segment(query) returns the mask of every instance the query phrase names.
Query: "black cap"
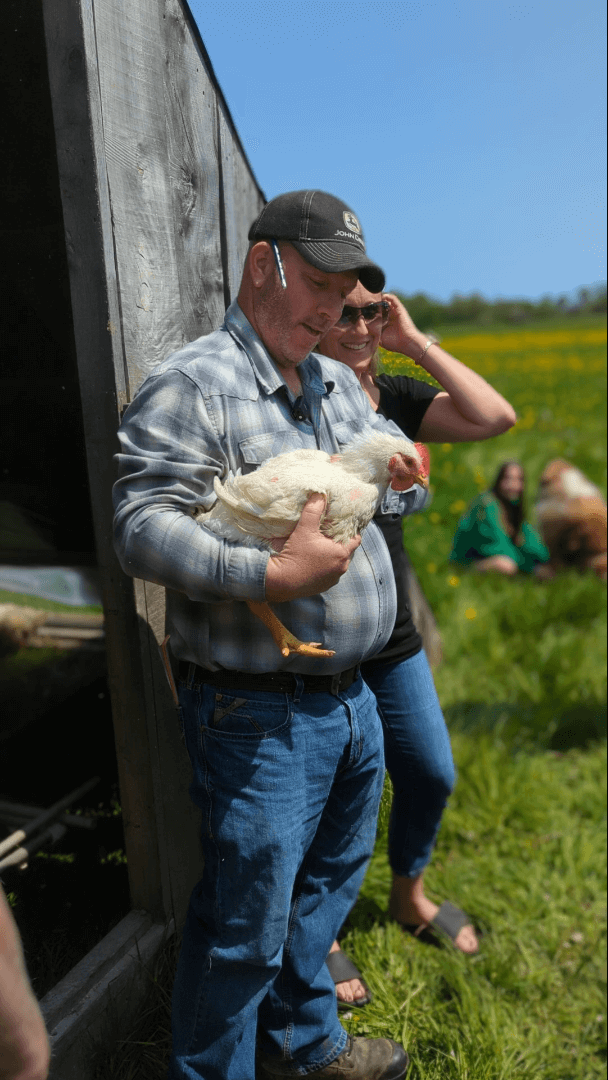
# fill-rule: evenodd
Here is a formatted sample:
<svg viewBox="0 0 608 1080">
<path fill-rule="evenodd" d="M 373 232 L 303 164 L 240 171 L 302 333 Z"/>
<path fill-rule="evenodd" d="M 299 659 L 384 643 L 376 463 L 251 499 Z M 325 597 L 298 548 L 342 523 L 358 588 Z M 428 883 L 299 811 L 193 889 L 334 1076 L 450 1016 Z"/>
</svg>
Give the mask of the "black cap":
<svg viewBox="0 0 608 1080">
<path fill-rule="evenodd" d="M 290 241 L 301 256 L 315 267 L 326 272 L 335 273 L 351 270 L 359 270 L 359 279 L 368 292 L 379 293 L 384 289 L 385 273 L 367 257 L 361 227 L 355 215 L 345 203 L 328 193 L 316 190 L 303 190 L 280 195 L 268 202 L 249 230 L 248 239 L 252 241 L 270 239 Z"/>
</svg>

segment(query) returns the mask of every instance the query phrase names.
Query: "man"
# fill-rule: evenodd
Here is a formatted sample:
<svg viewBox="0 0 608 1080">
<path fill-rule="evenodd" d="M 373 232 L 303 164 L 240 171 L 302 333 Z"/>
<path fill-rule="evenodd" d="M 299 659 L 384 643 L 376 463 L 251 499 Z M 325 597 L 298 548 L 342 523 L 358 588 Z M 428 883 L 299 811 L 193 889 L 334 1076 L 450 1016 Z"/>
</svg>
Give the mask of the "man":
<svg viewBox="0 0 608 1080">
<path fill-rule="evenodd" d="M 319 532 L 324 497 L 311 496 L 294 531 L 276 556 L 221 539 L 192 521 L 192 510 L 214 504 L 213 479 L 235 471 L 251 472 L 268 457 L 301 446 L 335 453 L 359 431 L 388 424 L 369 409 L 355 377 L 345 366 L 311 354 L 320 337 L 340 318 L 345 297 L 359 279 L 376 292 L 384 285 L 384 273 L 367 258 L 359 223 L 345 203 L 321 191 L 282 194 L 267 205 L 249 231 L 250 246 L 238 297 L 228 310 L 221 329 L 179 350 L 149 376 L 123 419 L 115 502 L 116 547 L 125 572 L 166 585 L 171 647 L 180 667 L 180 705 L 193 772 L 192 797 L 203 813 L 204 877 L 192 893 L 174 992 L 171 1080 L 270 1080 L 284 1076 L 347 1077 L 351 1080 L 401 1080 L 409 1063 L 404 1050 L 391 1040 L 350 1039 L 338 1021 L 334 986 L 323 960 L 355 899 L 374 843 L 376 815 L 383 782 L 382 735 L 373 697 L 359 676 L 358 664 L 387 642 L 395 617 L 394 585 L 386 546 L 375 525 L 343 547 Z M 280 617 L 301 640 L 326 641 L 336 653 L 332 658 L 283 657 L 269 634 L 243 602 L 244 598 L 284 604 Z"/>
</svg>

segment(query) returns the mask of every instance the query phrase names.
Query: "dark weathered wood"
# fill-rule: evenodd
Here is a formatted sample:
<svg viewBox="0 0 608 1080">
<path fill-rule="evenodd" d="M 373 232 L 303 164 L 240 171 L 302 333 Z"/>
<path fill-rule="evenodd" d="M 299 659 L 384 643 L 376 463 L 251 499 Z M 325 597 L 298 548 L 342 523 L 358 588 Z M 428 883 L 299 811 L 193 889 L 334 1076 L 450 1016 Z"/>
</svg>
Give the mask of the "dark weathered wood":
<svg viewBox="0 0 608 1080">
<path fill-rule="evenodd" d="M 247 235 L 249 227 L 261 210 L 263 205 L 256 190 L 252 188 L 248 164 L 241 155 L 238 142 L 226 109 L 218 99 L 218 120 L 222 165 L 223 189 L 222 193 L 225 207 L 227 252 L 226 257 L 229 291 L 231 298 L 235 297 L 238 291 L 244 261 L 248 245 Z"/>
<path fill-rule="evenodd" d="M 51 1043 L 51 1066 L 49 1080 L 92 1080 L 95 1070 L 95 1049 L 117 1039 L 117 1032 L 131 1030 L 149 995 L 154 971 L 154 962 L 161 947 L 175 933 L 173 920 L 168 925 L 153 923 L 147 912 L 132 911 L 91 950 L 40 1002 Z"/>
<path fill-rule="evenodd" d="M 169 176 L 173 199 L 172 211 L 184 341 L 190 341 L 217 328 L 222 321 L 224 310 L 224 285 L 222 263 L 220 217 L 221 198 L 216 125 L 216 92 L 200 52 L 185 22 L 179 0 L 167 2 L 164 22 L 167 63 L 165 89 Z"/>
<path fill-rule="evenodd" d="M 110 500 L 118 416 L 149 372 L 173 350 L 220 325 L 226 303 L 236 294 L 247 244 L 247 228 L 264 204 L 189 10 L 177 0 L 44 0 L 49 62 L 89 468 L 104 601 L 108 664 L 133 905 L 163 916 L 182 917 L 190 889 L 200 869 L 197 817 L 188 798 L 189 767 L 157 646 L 164 637 L 164 590 L 147 583 L 130 581 L 120 571 L 112 549 Z"/>
<path fill-rule="evenodd" d="M 181 309 L 175 251 L 171 185 L 168 173 L 168 143 L 165 119 L 164 5 L 156 0 L 140 0 L 136 3 L 119 4 L 114 0 L 94 0 L 95 40 L 109 200 L 112 214 L 112 236 L 116 254 L 117 278 L 128 385 L 131 397 L 143 379 L 164 358 L 183 343 Z"/>
<path fill-rule="evenodd" d="M 138 581 L 136 587 L 139 611 L 145 613 L 145 623 L 141 623 L 141 653 L 146 685 L 149 744 L 155 792 L 155 811 L 159 840 L 159 854 L 165 911 L 172 913 L 178 925 L 182 923 L 191 891 L 202 872 L 202 858 L 199 841 L 200 815 L 186 792 L 192 772 L 180 731 L 178 718 L 161 658 L 159 648 L 165 636 L 165 590 L 151 583 Z"/>
<path fill-rule="evenodd" d="M 151 769 L 147 735 L 145 692 L 137 642 L 139 633 L 132 584 L 122 573 L 113 551 L 111 489 L 114 478 L 113 454 L 120 406 L 128 400 L 111 217 L 107 179 L 92 7 L 67 0 L 44 0 L 44 18 L 70 279 L 74 326 L 98 560 L 101 572 L 105 618 L 109 689 L 111 695 L 132 904 L 164 916 Z"/>
</svg>

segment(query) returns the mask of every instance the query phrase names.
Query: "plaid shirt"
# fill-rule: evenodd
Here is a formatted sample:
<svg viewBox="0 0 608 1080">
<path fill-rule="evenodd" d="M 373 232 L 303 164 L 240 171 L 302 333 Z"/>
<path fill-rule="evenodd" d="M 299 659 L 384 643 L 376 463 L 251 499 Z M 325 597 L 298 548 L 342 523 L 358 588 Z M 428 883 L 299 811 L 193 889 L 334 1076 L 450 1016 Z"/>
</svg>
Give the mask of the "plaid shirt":
<svg viewBox="0 0 608 1080">
<path fill-rule="evenodd" d="M 298 402 L 303 420 L 294 419 L 294 401 L 276 366 L 236 302 L 232 304 L 220 329 L 191 343 L 166 359 L 144 382 L 125 414 L 120 429 L 119 478 L 114 488 L 116 550 L 125 572 L 167 587 L 167 626 L 173 655 L 211 669 L 221 668 L 252 672 L 286 670 L 329 675 L 348 668 L 380 651 L 389 638 L 396 616 L 395 582 L 383 535 L 373 522 L 368 526 L 346 572 L 332 589 L 312 597 L 272 605 L 281 621 L 303 641 L 318 641 L 337 652 L 333 658 L 282 657 L 267 628 L 250 612 L 243 599 L 264 600 L 268 552 L 226 541 L 200 526 L 191 518 L 194 507 L 210 508 L 215 501 L 212 479 L 239 471 L 250 473 L 271 456 L 303 446 L 335 453 L 365 429 L 379 427 L 401 436 L 397 426 L 373 413 L 352 371 L 336 361 L 311 353 L 298 367 L 304 396 Z M 389 491 L 381 508 L 386 512 L 402 512 L 418 500 L 419 488 L 405 494 Z"/>
</svg>

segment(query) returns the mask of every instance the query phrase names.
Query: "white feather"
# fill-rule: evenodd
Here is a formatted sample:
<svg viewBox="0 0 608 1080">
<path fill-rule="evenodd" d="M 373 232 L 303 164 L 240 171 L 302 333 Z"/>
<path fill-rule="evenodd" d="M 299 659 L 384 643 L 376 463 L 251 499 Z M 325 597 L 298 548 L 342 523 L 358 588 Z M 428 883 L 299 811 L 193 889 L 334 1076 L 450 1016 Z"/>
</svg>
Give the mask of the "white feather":
<svg viewBox="0 0 608 1080">
<path fill-rule="evenodd" d="M 334 459 L 321 450 L 301 449 L 281 454 L 265 462 L 255 471 L 246 475 L 229 475 L 223 483 L 216 478 L 213 485 L 218 499 L 210 511 L 194 514 L 200 524 L 227 539 L 262 548 L 271 548 L 271 539 L 288 536 L 293 530 L 310 495 L 317 492 L 327 496 L 327 506 L 321 525 L 322 532 L 341 544 L 359 533 L 369 524 L 391 479 L 388 463 L 395 454 L 403 454 L 420 466 L 421 459 L 413 443 L 406 439 L 375 432 L 372 436 L 358 438 Z"/>
</svg>

